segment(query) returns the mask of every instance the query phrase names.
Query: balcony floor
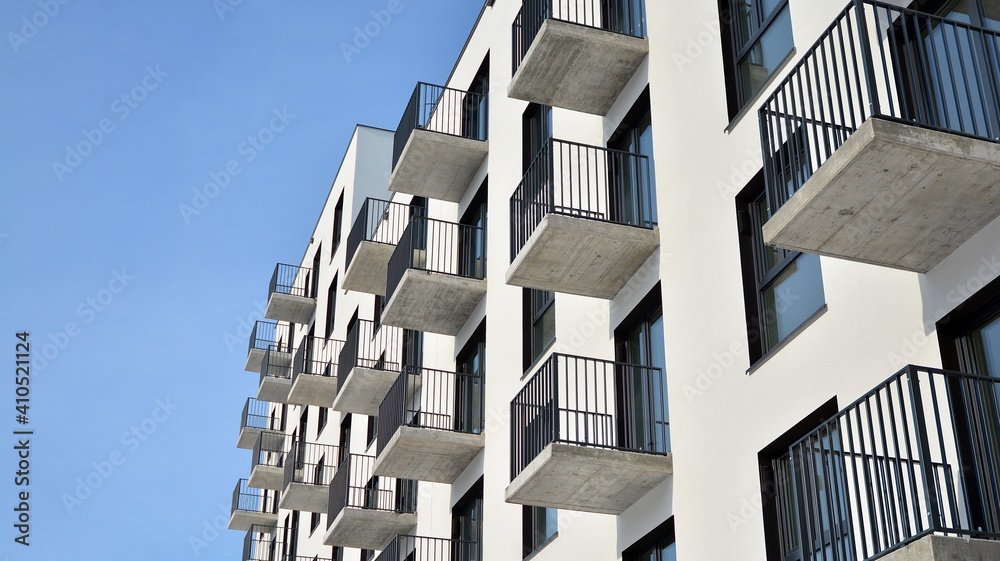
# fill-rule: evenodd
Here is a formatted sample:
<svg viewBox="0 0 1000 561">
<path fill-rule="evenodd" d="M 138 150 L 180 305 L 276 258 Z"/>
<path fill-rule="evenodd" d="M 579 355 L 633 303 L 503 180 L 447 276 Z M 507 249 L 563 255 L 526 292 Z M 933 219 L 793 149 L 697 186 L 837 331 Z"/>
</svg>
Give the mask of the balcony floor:
<svg viewBox="0 0 1000 561">
<path fill-rule="evenodd" d="M 362 241 L 355 252 L 345 274 L 342 285 L 343 289 L 369 294 L 384 295 L 386 288 L 386 278 L 388 263 L 396 246 L 390 244 Z"/>
<path fill-rule="evenodd" d="M 927 272 L 1000 215 L 1000 144 L 878 119 L 870 119 L 858 129 L 778 211 L 763 227 L 764 242 L 780 247 L 923 273 Z"/>
<path fill-rule="evenodd" d="M 588 512 L 619 515 L 672 474 L 672 453 L 665 456 L 556 443 L 551 443 L 506 488 L 506 501 L 512 503 Z"/>
<path fill-rule="evenodd" d="M 312 405 L 320 407 L 331 407 L 337 394 L 337 377 L 323 376 L 299 373 L 295 378 L 288 395 L 288 403 L 292 405 Z"/>
<path fill-rule="evenodd" d="M 659 247 L 659 232 L 657 228 L 649 229 L 568 216 L 560 214 L 546 214 L 505 273 L 507 284 L 543 290 L 607 299 L 614 298 Z"/>
<path fill-rule="evenodd" d="M 274 526 L 278 521 L 278 517 L 277 513 L 264 513 L 238 510 L 232 512 L 228 526 L 229 530 L 246 531 L 250 530 L 253 525 Z"/>
<path fill-rule="evenodd" d="M 542 25 L 508 87 L 508 97 L 602 116 L 606 115 L 624 88 L 638 69 L 649 51 L 648 40 L 548 18 Z"/>
<path fill-rule="evenodd" d="M 354 367 L 347 375 L 339 392 L 333 403 L 333 409 L 337 411 L 368 415 L 378 415 L 379 406 L 387 393 L 399 376 L 399 372 L 358 367 Z"/>
<path fill-rule="evenodd" d="M 241 449 L 245 449 L 252 450 L 254 447 L 263 429 L 243 426 L 241 429 L 238 440 L 237 447 Z"/>
<path fill-rule="evenodd" d="M 258 464 L 253 467 L 248 481 L 248 486 L 253 488 L 273 490 L 274 491 L 281 491 L 283 487 L 283 468 Z"/>
<path fill-rule="evenodd" d="M 969 561 L 995 561 L 1000 558 L 1000 541 L 986 540 L 934 535 L 929 535 L 882 557 L 882 561 L 952 561 L 956 560 Z"/>
<path fill-rule="evenodd" d="M 413 330 L 455 336 L 460 331 L 486 292 L 487 282 L 483 279 L 477 279 L 413 269 L 409 269 L 405 273 L 383 311 L 382 320 L 384 324 Z"/>
<path fill-rule="evenodd" d="M 415 128 L 408 140 L 392 173 L 388 188 L 392 191 L 452 202 L 460 202 L 481 166 L 489 150 L 489 142 Z"/>
<path fill-rule="evenodd" d="M 316 305 L 316 299 L 275 292 L 270 295 L 264 316 L 269 319 L 302 324 L 306 324 L 311 321 L 315 311 Z"/>
<path fill-rule="evenodd" d="M 267 376 L 261 381 L 256 399 L 273 403 L 287 403 L 288 396 L 291 388 L 291 380 L 287 378 L 282 378 Z"/>
<path fill-rule="evenodd" d="M 244 369 L 245 371 L 259 373 L 262 366 L 262 362 L 264 357 L 265 351 L 264 349 L 253 348 L 249 350 Z"/>
<path fill-rule="evenodd" d="M 415 513 L 401 513 L 395 512 L 346 507 L 335 518 L 325 534 L 323 543 L 327 545 L 363 549 L 381 550 L 398 534 L 408 534 L 418 521 Z"/>
<path fill-rule="evenodd" d="M 317 513 L 326 513 L 328 509 L 329 493 L 328 485 L 319 485 L 291 482 L 285 487 L 280 496 L 279 508 L 283 509 Z"/>
<path fill-rule="evenodd" d="M 405 426 L 401 426 L 396 432 L 376 459 L 373 470 L 376 475 L 423 481 L 451 484 L 468 466 L 484 448 L 484 435 Z"/>
</svg>

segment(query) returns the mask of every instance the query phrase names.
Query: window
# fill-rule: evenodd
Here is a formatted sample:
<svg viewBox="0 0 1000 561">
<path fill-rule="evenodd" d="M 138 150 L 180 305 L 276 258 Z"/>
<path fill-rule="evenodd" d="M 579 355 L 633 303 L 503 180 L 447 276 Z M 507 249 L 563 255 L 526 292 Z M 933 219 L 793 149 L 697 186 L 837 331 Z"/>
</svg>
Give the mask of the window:
<svg viewBox="0 0 1000 561">
<path fill-rule="evenodd" d="M 612 175 L 611 218 L 622 223 L 646 226 L 654 226 L 657 222 L 655 187 L 655 175 L 653 161 L 652 127 L 649 90 L 648 86 L 608 142 L 609 148 L 647 157 L 648 167 L 632 165 L 635 160 L 628 158 L 623 160 L 614 158 L 609 161 L 615 168 Z"/>
<path fill-rule="evenodd" d="M 730 118 L 734 118 L 762 87 L 794 48 L 788 0 L 720 0 L 720 16 L 723 32 L 723 50 L 729 54 L 726 60 Z"/>
<path fill-rule="evenodd" d="M 348 460 L 350 452 L 351 429 L 352 419 L 352 413 L 348 413 L 343 416 L 340 428 L 339 439 L 339 452 L 340 456 L 338 460 L 338 465 L 344 465 Z"/>
<path fill-rule="evenodd" d="M 558 510 L 556 509 L 542 507 L 524 506 L 522 516 L 523 556 L 525 558 L 545 545 L 556 536 L 558 529 Z"/>
<path fill-rule="evenodd" d="M 530 289 L 524 289 L 523 293 L 524 313 L 524 342 L 523 370 L 527 370 L 555 341 L 555 309 L 553 292 Z"/>
<path fill-rule="evenodd" d="M 386 297 L 381 295 L 376 295 L 374 299 L 373 319 L 374 325 L 373 329 L 376 331 L 380 328 L 382 315 L 386 305 Z"/>
<path fill-rule="evenodd" d="M 312 267 L 312 275 L 310 291 L 310 297 L 314 298 L 319 296 L 319 282 L 322 248 L 322 244 L 319 244 L 314 255 Z"/>
<path fill-rule="evenodd" d="M 419 368 L 423 366 L 423 332 L 406 329 L 403 332 L 402 366 L 409 366 Z"/>
<path fill-rule="evenodd" d="M 671 518 L 650 532 L 623 552 L 623 561 L 676 561 L 675 535 L 673 519 Z"/>
<path fill-rule="evenodd" d="M 485 319 L 476 330 L 456 357 L 456 369 L 458 373 L 455 391 L 455 430 L 466 432 L 481 433 L 484 427 L 483 394 L 485 374 L 485 354 L 486 350 L 485 325 Z"/>
<path fill-rule="evenodd" d="M 755 363 L 815 315 L 825 305 L 825 300 L 819 256 L 764 245 L 761 229 L 770 216 L 763 184 L 763 173 L 759 173 L 737 198 L 742 266 L 751 364 Z"/>
<path fill-rule="evenodd" d="M 845 497 L 840 497 L 841 508 L 836 506 L 837 498 L 826 496 L 823 489 L 843 488 L 843 484 L 836 486 L 819 485 L 817 481 L 809 481 L 806 473 L 796 468 L 797 463 L 793 463 L 791 446 L 836 415 L 838 410 L 836 399 L 831 399 L 759 453 L 759 463 L 767 561 L 799 561 L 803 559 L 843 558 L 842 545 L 850 542 L 848 537 L 834 535 L 837 527 L 846 533 L 851 528 L 846 520 L 832 521 L 830 513 L 846 513 Z M 841 463 L 832 459 L 829 452 L 816 449 L 817 457 L 810 460 L 813 465 L 821 465 L 825 469 L 824 476 L 831 479 L 843 479 Z M 813 528 L 814 534 L 821 537 L 804 549 L 803 517 L 808 517 L 810 523 L 819 524 L 823 528 Z M 836 429 L 827 436 L 836 441 Z M 795 457 L 799 458 L 804 449 L 797 449 Z M 813 512 L 807 513 L 800 510 L 806 506 Z M 820 495 L 807 497 L 806 492 Z"/>
<path fill-rule="evenodd" d="M 666 373 L 664 326 L 660 290 L 659 282 L 615 330 L 616 360 L 636 368 L 622 368 L 617 374 L 618 409 L 625 413 L 620 416 L 618 431 L 620 441 L 638 449 L 655 452 L 668 452 L 671 448 Z"/>
<path fill-rule="evenodd" d="M 310 528 L 310 535 L 319 527 L 321 514 L 317 512 L 313 512 L 311 515 Z"/>
<path fill-rule="evenodd" d="M 522 119 L 522 171 L 526 172 L 542 148 L 550 139 L 552 135 L 552 114 L 551 107 L 534 104 L 530 104 L 524 113 Z"/>
<path fill-rule="evenodd" d="M 331 251 L 331 260 L 339 245 L 342 237 L 343 221 L 344 195 L 342 192 L 334 209 L 332 240 L 333 247 Z"/>
<path fill-rule="evenodd" d="M 325 334 L 326 338 L 333 338 L 335 323 L 336 304 L 338 279 L 336 274 L 328 289 L 326 304 L 326 313 Z"/>
<path fill-rule="evenodd" d="M 487 251 L 486 246 L 486 233 L 488 210 L 487 204 L 488 182 L 488 177 L 483 182 L 460 220 L 460 224 L 476 227 L 479 230 L 464 230 L 459 240 L 459 274 L 479 278 L 485 278 L 485 271 Z"/>
<path fill-rule="evenodd" d="M 619 33 L 640 37 L 646 37 L 645 18 L 645 0 L 601 0 L 603 28 Z"/>
<path fill-rule="evenodd" d="M 378 421 L 378 417 L 370 414 L 367 418 L 366 435 L 366 447 L 370 447 L 374 442 L 377 437 Z"/>
<path fill-rule="evenodd" d="M 464 113 L 463 122 L 464 136 L 484 140 L 488 139 L 488 99 L 490 64 L 490 58 L 488 53 L 481 66 L 469 87 L 468 92 L 475 95 L 466 96 L 463 109 Z"/>
<path fill-rule="evenodd" d="M 479 561 L 483 558 L 479 545 L 482 532 L 483 488 L 482 478 L 456 503 L 452 510 L 452 540 L 460 540 L 456 545 L 454 554 L 450 558 L 454 561 Z"/>
<path fill-rule="evenodd" d="M 326 426 L 328 422 L 329 409 L 325 407 L 319 407 L 318 412 L 317 429 L 316 436 L 317 440 Z"/>
</svg>

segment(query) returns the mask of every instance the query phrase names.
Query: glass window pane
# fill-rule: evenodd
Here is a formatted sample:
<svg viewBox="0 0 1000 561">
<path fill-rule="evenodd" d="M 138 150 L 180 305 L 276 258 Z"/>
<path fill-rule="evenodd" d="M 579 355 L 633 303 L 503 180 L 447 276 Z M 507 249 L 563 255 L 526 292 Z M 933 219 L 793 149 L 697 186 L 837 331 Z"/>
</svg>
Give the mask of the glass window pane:
<svg viewBox="0 0 1000 561">
<path fill-rule="evenodd" d="M 986 370 L 982 374 L 1000 378 L 1000 317 L 997 317 L 974 334 L 977 349 L 982 355 L 978 360 Z"/>
<path fill-rule="evenodd" d="M 746 103 L 763 85 L 779 64 L 788 54 L 792 49 L 793 45 L 791 23 L 789 10 L 786 6 L 770 25 L 750 51 L 738 64 L 738 74 L 740 83 L 741 105 Z"/>
<path fill-rule="evenodd" d="M 753 7 L 753 0 L 730 0 L 730 11 L 736 44 L 736 50 L 739 51 L 744 47 L 758 28 L 758 24 Z"/>
<path fill-rule="evenodd" d="M 766 334 L 766 343 L 768 350 L 784 339 L 822 306 L 825 302 L 819 256 L 812 254 L 800 254 L 763 292 L 763 311 Z"/>
</svg>

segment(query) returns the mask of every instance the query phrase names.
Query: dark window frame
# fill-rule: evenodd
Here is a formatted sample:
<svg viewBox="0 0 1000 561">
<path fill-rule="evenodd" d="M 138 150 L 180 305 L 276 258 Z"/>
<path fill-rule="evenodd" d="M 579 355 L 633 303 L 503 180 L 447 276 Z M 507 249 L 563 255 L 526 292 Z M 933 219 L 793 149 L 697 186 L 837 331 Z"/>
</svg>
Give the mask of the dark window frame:
<svg viewBox="0 0 1000 561">
<path fill-rule="evenodd" d="M 558 509 L 523 505 L 522 512 L 522 559 L 526 559 L 552 542 L 559 536 L 558 525 Z M 555 527 L 551 532 L 546 539 L 536 543 L 536 536 L 535 531 L 537 522 L 540 514 L 544 514 L 549 510 L 553 510 L 557 512 Z"/>
<path fill-rule="evenodd" d="M 523 353 L 522 364 L 522 370 L 527 371 L 554 345 L 557 338 L 555 324 L 555 292 L 524 288 L 522 292 Z M 535 336 L 550 312 L 552 316 L 552 337 L 547 341 L 542 343 L 539 349 L 535 346 Z M 543 299 L 539 307 L 539 298 Z"/>
<path fill-rule="evenodd" d="M 740 71 L 740 63 L 750 56 L 753 51 L 778 17 L 785 10 L 790 10 L 789 0 L 782 0 L 767 14 L 761 13 L 764 0 L 748 0 L 751 4 L 758 27 L 750 36 L 742 47 L 738 47 L 737 25 L 739 21 L 732 14 L 732 0 L 718 0 L 723 53 L 726 78 L 728 111 L 730 120 L 735 119 L 764 88 L 773 77 L 780 65 L 776 66 L 758 88 L 751 92 L 743 92 Z M 784 55 L 785 60 L 795 50 L 793 29 L 789 26 L 791 45 L 789 52 Z"/>
<path fill-rule="evenodd" d="M 334 211 L 332 238 L 331 261 L 342 241 L 343 222 L 344 200 L 344 192 L 342 191 L 335 206 Z"/>
<path fill-rule="evenodd" d="M 632 544 L 622 552 L 622 557 L 623 561 L 639 561 L 641 555 L 648 552 L 652 548 L 661 548 L 667 545 L 676 544 L 676 536 L 674 518 L 672 517 L 662 523 Z"/>
<path fill-rule="evenodd" d="M 333 338 L 336 316 L 336 308 L 337 292 L 338 278 L 339 274 L 334 276 L 328 289 L 326 307 L 325 337 L 329 339 Z"/>
</svg>

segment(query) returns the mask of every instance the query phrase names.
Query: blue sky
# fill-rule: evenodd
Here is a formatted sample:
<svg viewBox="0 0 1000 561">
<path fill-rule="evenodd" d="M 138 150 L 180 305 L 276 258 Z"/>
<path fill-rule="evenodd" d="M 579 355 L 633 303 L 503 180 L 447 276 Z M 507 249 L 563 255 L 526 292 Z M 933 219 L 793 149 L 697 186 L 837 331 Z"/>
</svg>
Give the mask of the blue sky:
<svg viewBox="0 0 1000 561">
<path fill-rule="evenodd" d="M 255 391 L 256 375 L 242 371 L 246 350 L 245 326 L 259 316 L 274 263 L 299 260 L 356 122 L 393 129 L 417 81 L 444 82 L 483 4 L 477 0 L 399 0 L 400 12 L 387 18 L 392 0 L 291 1 L 4 0 L 0 5 L 2 84 L 0 88 L 0 264 L 0 361 L 8 365 L 0 393 L 0 555 L 12 561 L 54 559 L 232 560 L 240 558 L 243 534 L 214 528 L 228 516 L 232 488 L 249 471 L 249 452 L 235 447 L 242 404 Z M 30 330 L 34 357 L 28 425 L 16 425 L 14 368 L 16 331 Z M 30 428 L 30 487 L 14 487 L 16 428 Z M 16 492 L 30 491 L 30 548 L 14 543 Z M 191 537 L 204 540 L 196 553 Z"/>
</svg>

